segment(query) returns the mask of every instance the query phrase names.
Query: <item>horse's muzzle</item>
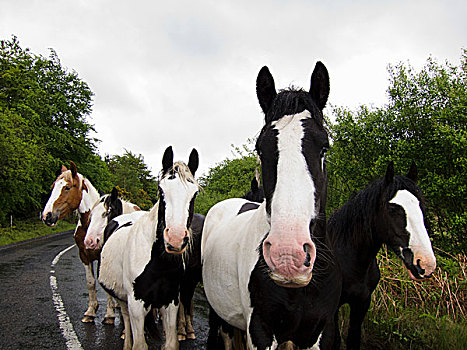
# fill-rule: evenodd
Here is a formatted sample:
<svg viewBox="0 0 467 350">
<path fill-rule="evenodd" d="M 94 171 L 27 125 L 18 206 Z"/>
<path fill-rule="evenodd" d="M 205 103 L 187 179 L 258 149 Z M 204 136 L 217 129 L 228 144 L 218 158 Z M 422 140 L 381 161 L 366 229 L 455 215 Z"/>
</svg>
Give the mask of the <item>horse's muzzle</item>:
<svg viewBox="0 0 467 350">
<path fill-rule="evenodd" d="M 186 246 L 188 245 L 189 239 L 188 237 L 185 237 L 181 246 L 179 249 L 176 248 L 167 242 L 165 242 L 165 248 L 168 253 L 177 254 L 182 254 L 185 250 Z"/>
<path fill-rule="evenodd" d="M 46 218 L 42 217 L 43 222 L 48 226 L 53 227 L 57 223 L 58 219 L 58 215 L 53 215 L 52 212 L 48 212 L 45 217 Z"/>
</svg>

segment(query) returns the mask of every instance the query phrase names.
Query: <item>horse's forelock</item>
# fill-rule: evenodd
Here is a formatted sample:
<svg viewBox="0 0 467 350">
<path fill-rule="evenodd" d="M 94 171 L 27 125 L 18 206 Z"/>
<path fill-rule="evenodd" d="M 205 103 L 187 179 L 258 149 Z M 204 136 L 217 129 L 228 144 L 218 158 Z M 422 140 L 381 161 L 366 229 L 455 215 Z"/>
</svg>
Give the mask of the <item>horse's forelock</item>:
<svg viewBox="0 0 467 350">
<path fill-rule="evenodd" d="M 177 174 L 182 182 L 190 182 L 198 186 L 199 187 L 198 183 L 195 179 L 189 168 L 185 163 L 181 161 L 178 161 L 173 164 L 173 166 L 162 176 L 161 180 L 169 176 L 173 172 Z"/>
</svg>

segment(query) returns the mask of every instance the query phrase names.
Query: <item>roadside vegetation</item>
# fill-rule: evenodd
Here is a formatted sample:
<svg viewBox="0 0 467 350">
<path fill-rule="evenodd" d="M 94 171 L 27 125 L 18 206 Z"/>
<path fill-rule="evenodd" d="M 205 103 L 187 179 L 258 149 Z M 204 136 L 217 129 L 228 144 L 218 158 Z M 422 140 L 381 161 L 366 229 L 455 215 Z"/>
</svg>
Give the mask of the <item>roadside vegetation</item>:
<svg viewBox="0 0 467 350">
<path fill-rule="evenodd" d="M 400 261 L 385 248 L 378 256 L 382 276 L 363 327 L 363 349 L 467 349 L 467 201 L 467 50 L 463 48 L 459 65 L 441 64 L 429 57 L 424 68 L 417 73 L 409 64 L 400 63 L 389 67 L 388 103 L 381 107 L 362 106 L 356 110 L 331 105 L 331 115 L 326 116 L 332 146 L 328 154 L 328 213 L 339 207 L 354 193 L 384 174 L 388 161 L 394 161 L 397 174 L 406 173 L 413 159 L 417 163 L 419 184 L 426 197 L 428 206 L 427 223 L 439 266 L 431 280 L 418 283 L 410 280 Z M 157 179 L 146 166 L 143 156 L 125 150 L 124 154 L 100 156 L 96 150 L 97 140 L 88 136 L 93 127 L 87 120 L 91 110 L 93 93 L 77 74 L 62 67 L 57 54 L 52 50 L 49 58 L 38 56 L 20 47 L 18 40 L 14 38 L 0 41 L 0 189 L 0 246 L 50 233 L 74 229 L 77 220 L 74 216 L 50 229 L 41 223 L 37 215 L 47 200 L 51 185 L 61 164 L 68 165 L 71 160 L 77 164 L 79 172 L 88 177 L 98 190 L 107 193 L 116 185 L 124 197 L 147 210 L 157 201 Z M 242 196 L 248 191 L 257 166 L 253 139 L 241 147 L 233 147 L 232 157 L 223 160 L 199 178 L 202 189 L 196 201 L 196 212 L 205 214 L 212 205 L 226 198 Z M 349 311 L 345 307 L 341 309 L 341 329 L 345 329 Z"/>
</svg>

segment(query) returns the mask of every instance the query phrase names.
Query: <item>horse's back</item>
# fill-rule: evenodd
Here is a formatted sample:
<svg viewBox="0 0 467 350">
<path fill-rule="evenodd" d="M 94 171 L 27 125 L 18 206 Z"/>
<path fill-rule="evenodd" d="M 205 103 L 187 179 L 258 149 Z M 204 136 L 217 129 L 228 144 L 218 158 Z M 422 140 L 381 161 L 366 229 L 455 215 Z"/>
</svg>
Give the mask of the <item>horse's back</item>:
<svg viewBox="0 0 467 350">
<path fill-rule="evenodd" d="M 247 321 L 250 310 L 249 302 L 248 283 L 250 274 L 258 258 L 257 248 L 261 239 L 250 233 L 250 225 L 255 222 L 254 218 L 255 210 L 239 214 L 241 207 L 249 201 L 242 199 L 234 198 L 219 203 L 210 210 L 206 217 L 203 233 L 203 281 L 207 297 L 209 302 L 219 316 L 230 324 L 240 329 L 246 330 Z"/>
<path fill-rule="evenodd" d="M 128 232 L 131 228 L 127 226 L 119 229 L 113 232 L 104 245 L 101 252 L 101 257 L 98 280 L 106 289 L 111 291 L 120 299 L 124 300 L 127 297 L 123 287 L 123 259 L 128 240 Z"/>
</svg>

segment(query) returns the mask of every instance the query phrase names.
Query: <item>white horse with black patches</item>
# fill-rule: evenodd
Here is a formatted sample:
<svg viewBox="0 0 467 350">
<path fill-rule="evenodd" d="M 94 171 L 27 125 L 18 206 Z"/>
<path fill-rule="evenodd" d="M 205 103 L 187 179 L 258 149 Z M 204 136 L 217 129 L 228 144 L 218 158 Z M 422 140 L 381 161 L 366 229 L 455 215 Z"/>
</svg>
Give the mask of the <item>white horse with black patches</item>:
<svg viewBox="0 0 467 350">
<path fill-rule="evenodd" d="M 246 199 L 231 199 L 218 203 L 210 209 L 206 217 L 202 241 L 203 284 L 211 308 L 220 317 L 218 325 L 227 324 L 246 332 L 247 346 L 251 349 L 274 349 L 280 344 L 291 341 L 301 348 L 311 348 L 317 341 L 322 349 L 330 348 L 331 344 L 322 344 L 319 340 L 325 324 L 331 321 L 339 300 L 340 286 L 339 269 L 329 248 L 325 220 L 326 187 L 325 152 L 329 146 L 328 137 L 324 127 L 322 111 L 329 95 L 329 79 L 327 71 L 323 64 L 318 61 L 312 75 L 310 91 L 289 89 L 277 93 L 273 79 L 267 67 L 260 70 L 257 80 L 257 93 L 260 104 L 265 114 L 265 124 L 255 145 L 261 161 L 263 186 L 266 200 L 256 208 Z M 215 347 L 217 330 L 211 328 L 207 348 Z"/>
<path fill-rule="evenodd" d="M 163 349 L 178 349 L 177 330 L 177 315 L 181 281 L 184 275 L 186 251 L 189 255 L 191 235 L 190 227 L 193 216 L 194 202 L 199 187 L 193 176 L 198 166 L 198 154 L 195 149 L 191 152 L 188 166 L 182 162 L 173 163 L 172 147 L 168 147 L 164 153 L 162 177 L 159 183 L 159 200 L 152 209 L 133 222 L 124 222 L 117 219 L 119 225 L 106 241 L 102 249 L 99 282 L 111 293 L 119 299 L 125 326 L 125 335 L 124 349 L 147 349 L 144 334 L 144 320 L 151 308 L 160 309 L 166 339 Z"/>
<path fill-rule="evenodd" d="M 93 262 L 99 259 L 100 250 L 86 249 L 84 239 L 88 228 L 90 212 L 96 202 L 99 198 L 99 194 L 89 180 L 77 172 L 77 168 L 74 162 L 70 162 L 70 171 L 62 165 L 61 173 L 52 185 L 52 191 L 49 199 L 42 213 L 42 219 L 45 224 L 49 226 L 53 226 L 60 220 L 64 218 L 74 210 L 78 210 L 80 218 L 74 233 L 74 238 L 79 250 L 79 256 L 85 268 L 86 284 L 88 291 L 88 308 L 85 312 L 81 322 L 93 322 L 95 317 L 98 306 L 96 283 L 94 273 Z M 107 307 L 104 319 L 104 323 L 113 324 L 114 315 L 113 301 L 109 295 L 107 302 Z"/>
<path fill-rule="evenodd" d="M 104 230 L 109 222 L 118 216 L 142 210 L 137 205 L 119 198 L 118 195 L 118 191 L 115 186 L 110 193 L 103 196 L 95 203 L 91 211 L 90 220 L 84 241 L 85 247 L 88 249 L 101 249 L 104 241 L 103 236 Z"/>
</svg>

